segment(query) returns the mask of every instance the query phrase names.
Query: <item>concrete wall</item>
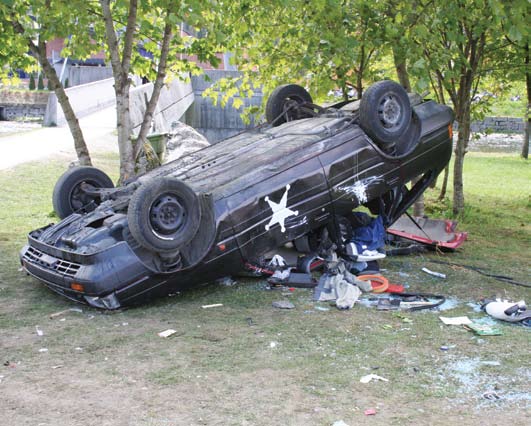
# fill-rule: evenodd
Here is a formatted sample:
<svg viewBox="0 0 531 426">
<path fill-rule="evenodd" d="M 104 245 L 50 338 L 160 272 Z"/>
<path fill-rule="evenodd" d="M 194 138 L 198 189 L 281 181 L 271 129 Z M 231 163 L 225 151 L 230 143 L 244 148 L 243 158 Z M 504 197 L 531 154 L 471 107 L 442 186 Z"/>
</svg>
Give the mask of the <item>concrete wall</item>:
<svg viewBox="0 0 531 426">
<path fill-rule="evenodd" d="M 109 106 L 115 104 L 115 98 L 113 85 L 115 79 L 107 79 L 66 89 L 67 95 L 78 119 Z M 58 103 L 55 93 L 51 93 L 49 97 L 46 112 L 43 123 L 44 126 L 61 126 L 66 125 L 66 120 L 62 109 Z"/>
<path fill-rule="evenodd" d="M 46 105 L 41 105 L 38 104 L 34 105 L 18 105 L 0 106 L 0 120 L 14 121 L 18 119 L 36 119 L 36 121 L 40 121 L 43 117 L 45 113 L 46 109 Z"/>
<path fill-rule="evenodd" d="M 194 95 L 191 84 L 175 78 L 170 84 L 163 87 L 160 94 L 159 101 L 155 110 L 151 129 L 153 133 L 164 133 L 170 131 L 174 122 L 178 122 L 183 116 L 194 101 Z M 153 84 L 149 83 L 131 89 L 130 94 L 130 110 L 134 136 L 138 135 L 145 110 L 153 89 Z"/>
<path fill-rule="evenodd" d="M 168 85 L 163 87 L 154 115 L 152 128 L 153 132 L 166 132 L 171 130 L 171 123 L 180 120 L 194 100 L 191 84 L 175 79 Z M 114 78 L 103 80 L 65 89 L 78 119 L 115 104 Z M 138 134 L 146 106 L 153 89 L 153 84 L 149 83 L 135 87 L 130 90 L 130 110 L 134 136 Z M 62 126 L 67 124 L 61 107 L 58 103 L 56 95 L 52 93 L 49 98 L 43 125 L 48 126 L 55 125 Z"/>
<path fill-rule="evenodd" d="M 493 133 L 524 133 L 524 121 L 522 118 L 502 117 L 485 117 L 485 119 L 481 121 L 476 121 L 472 122 L 471 127 L 472 132 L 477 132 L 484 133 L 488 130 Z"/>
<path fill-rule="evenodd" d="M 107 79 L 112 77 L 112 67 L 108 66 L 71 66 L 68 70 L 69 87 L 71 87 L 89 83 L 96 81 Z"/>
<path fill-rule="evenodd" d="M 49 92 L 25 91 L 18 91 L 0 90 L 0 120 L 7 120 L 12 121 L 18 119 L 42 119 L 45 113 L 47 103 L 49 96 Z"/>
<path fill-rule="evenodd" d="M 243 122 L 240 116 L 241 111 L 232 107 L 232 100 L 226 107 L 221 107 L 219 103 L 215 106 L 210 98 L 203 98 L 202 95 L 205 89 L 209 87 L 221 78 L 230 77 L 237 77 L 241 74 L 236 71 L 208 70 L 203 75 L 192 77 L 192 84 L 195 100 L 193 105 L 187 112 L 185 116 L 185 123 L 193 127 L 200 133 L 207 138 L 210 143 L 215 143 L 225 138 L 240 132 L 247 128 L 254 127 L 254 122 L 247 125 Z M 255 93 L 253 97 L 243 99 L 244 103 L 244 107 L 261 105 L 263 95 L 260 93 Z M 211 80 L 207 81 L 206 76 Z"/>
</svg>

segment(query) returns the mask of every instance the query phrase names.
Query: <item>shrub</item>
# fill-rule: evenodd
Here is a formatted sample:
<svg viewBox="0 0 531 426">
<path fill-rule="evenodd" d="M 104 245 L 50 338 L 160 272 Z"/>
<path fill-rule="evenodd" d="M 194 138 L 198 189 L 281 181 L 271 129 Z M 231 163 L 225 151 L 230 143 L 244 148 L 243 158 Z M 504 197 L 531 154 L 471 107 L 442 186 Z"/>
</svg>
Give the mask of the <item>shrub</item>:
<svg viewBox="0 0 531 426">
<path fill-rule="evenodd" d="M 44 74 L 40 73 L 38 78 L 38 82 L 37 86 L 38 90 L 44 90 L 44 86 L 43 75 Z"/>
<path fill-rule="evenodd" d="M 33 73 L 31 74 L 30 75 L 29 86 L 29 90 L 35 90 L 36 88 L 35 78 Z"/>
</svg>

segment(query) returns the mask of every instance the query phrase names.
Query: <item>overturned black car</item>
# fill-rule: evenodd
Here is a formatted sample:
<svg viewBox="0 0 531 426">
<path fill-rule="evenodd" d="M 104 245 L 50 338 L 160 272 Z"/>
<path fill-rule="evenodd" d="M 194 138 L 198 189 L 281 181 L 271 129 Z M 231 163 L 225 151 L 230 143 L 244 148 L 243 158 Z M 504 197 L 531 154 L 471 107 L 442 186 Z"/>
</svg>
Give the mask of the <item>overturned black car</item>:
<svg viewBox="0 0 531 426">
<path fill-rule="evenodd" d="M 325 108 L 313 104 L 310 95 L 299 85 L 283 85 L 273 92 L 265 108 L 268 124 L 243 133 L 164 165 L 116 189 L 103 172 L 93 168 L 73 168 L 60 178 L 54 190 L 53 203 L 62 221 L 30 232 L 27 245 L 20 251 L 23 269 L 53 290 L 73 300 L 101 308 L 112 309 L 145 302 L 152 297 L 166 295 L 180 289 L 236 273 L 268 251 L 293 240 L 310 247 L 314 236 L 326 228 L 341 251 L 340 220 L 362 204 L 374 214 L 382 215 L 386 226 L 392 224 L 433 181 L 449 161 L 452 147 L 452 112 L 450 108 L 405 92 L 396 82 L 382 81 L 371 86 L 359 102 L 344 102 Z M 413 179 L 417 182 L 410 188 L 405 185 Z"/>
</svg>

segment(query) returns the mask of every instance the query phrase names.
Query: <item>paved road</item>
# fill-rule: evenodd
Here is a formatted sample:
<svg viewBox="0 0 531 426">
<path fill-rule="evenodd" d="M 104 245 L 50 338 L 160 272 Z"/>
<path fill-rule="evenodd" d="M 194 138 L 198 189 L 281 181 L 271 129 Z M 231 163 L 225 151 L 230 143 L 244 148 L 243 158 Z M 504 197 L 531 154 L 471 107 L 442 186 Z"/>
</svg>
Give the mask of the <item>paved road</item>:
<svg viewBox="0 0 531 426">
<path fill-rule="evenodd" d="M 73 140 L 68 127 L 45 127 L 8 135 L 0 135 L 0 170 L 7 169 L 22 163 L 50 158 L 69 158 L 73 161 L 77 159 L 74 148 Z M 114 107 L 110 107 L 81 119 L 80 123 L 90 152 L 118 152 L 116 132 L 116 115 Z"/>
</svg>

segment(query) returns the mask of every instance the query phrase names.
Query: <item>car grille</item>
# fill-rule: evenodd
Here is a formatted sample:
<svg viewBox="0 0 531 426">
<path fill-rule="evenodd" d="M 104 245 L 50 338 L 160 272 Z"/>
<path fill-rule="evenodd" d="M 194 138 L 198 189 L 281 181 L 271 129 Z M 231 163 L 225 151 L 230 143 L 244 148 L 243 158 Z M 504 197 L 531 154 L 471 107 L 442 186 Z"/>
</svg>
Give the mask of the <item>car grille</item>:
<svg viewBox="0 0 531 426">
<path fill-rule="evenodd" d="M 51 269 L 64 276 L 74 277 L 82 265 L 79 264 L 58 259 L 54 257 L 48 255 L 32 247 L 28 247 L 27 251 L 24 254 L 24 259 L 31 262 L 39 264 Z"/>
</svg>

